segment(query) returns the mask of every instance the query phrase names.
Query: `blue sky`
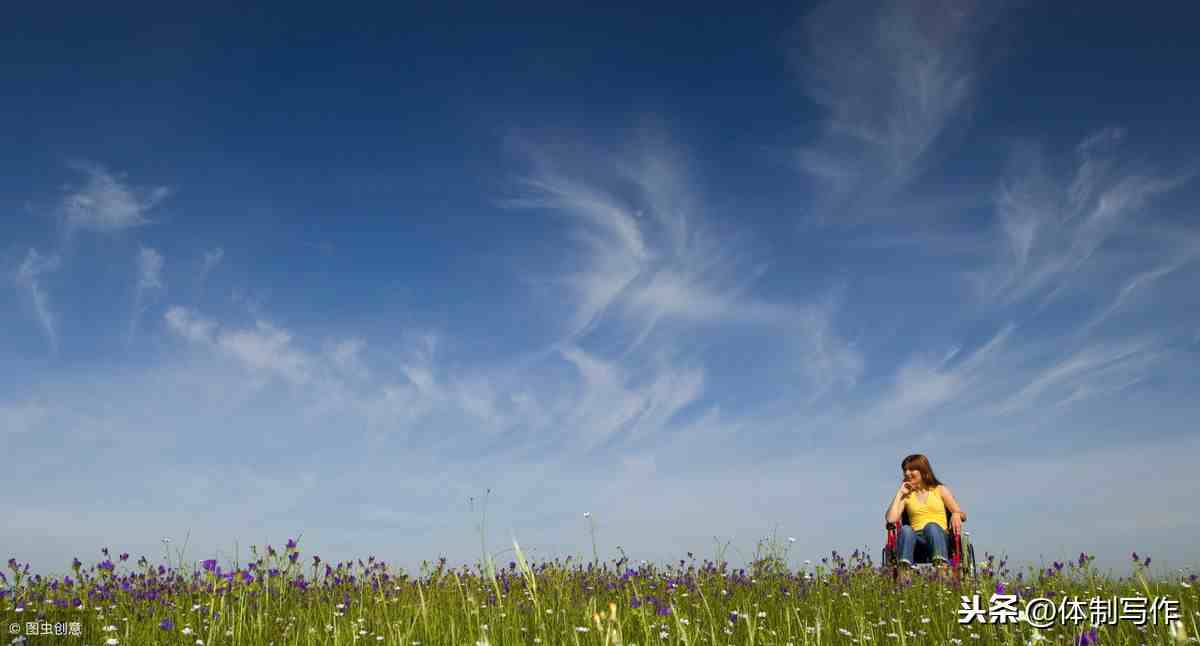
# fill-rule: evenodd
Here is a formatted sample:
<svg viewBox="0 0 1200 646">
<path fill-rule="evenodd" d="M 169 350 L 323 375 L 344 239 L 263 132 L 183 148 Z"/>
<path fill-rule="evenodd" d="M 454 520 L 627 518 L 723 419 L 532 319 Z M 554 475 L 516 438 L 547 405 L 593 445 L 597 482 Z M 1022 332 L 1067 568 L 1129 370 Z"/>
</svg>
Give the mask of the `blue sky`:
<svg viewBox="0 0 1200 646">
<path fill-rule="evenodd" d="M 514 533 L 535 558 L 591 554 L 590 511 L 602 556 L 665 561 L 732 542 L 726 556 L 741 563 L 764 535 L 793 536 L 792 563 L 865 546 L 877 554 L 903 455 L 924 452 L 964 506 L 978 546 L 1022 563 L 1089 553 L 1119 571 L 1133 549 L 1177 568 L 1197 565 L 1195 491 L 1200 405 L 1200 238 L 1194 14 L 1009 3 L 845 3 L 812 5 L 578 11 L 555 5 L 473 9 L 267 10 L 88 8 L 89 15 L 19 14 L 0 48 L 7 97 L 0 109 L 5 154 L 0 161 L 0 433 L 5 450 L 1 547 L 39 572 L 65 572 L 72 558 L 98 560 L 100 547 L 158 558 L 165 537 L 202 559 L 302 535 L 302 551 L 333 561 L 372 555 L 408 568 L 443 555 L 460 564 L 479 558 L 479 500 L 489 488 L 487 548 L 501 553 Z"/>
</svg>

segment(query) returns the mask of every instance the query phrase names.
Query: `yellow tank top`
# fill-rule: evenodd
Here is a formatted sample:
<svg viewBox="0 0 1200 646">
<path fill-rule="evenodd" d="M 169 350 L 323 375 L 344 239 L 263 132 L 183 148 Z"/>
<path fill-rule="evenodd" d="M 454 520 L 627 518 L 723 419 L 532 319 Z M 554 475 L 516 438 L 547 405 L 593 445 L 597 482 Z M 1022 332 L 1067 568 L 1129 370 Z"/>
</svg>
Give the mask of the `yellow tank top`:
<svg viewBox="0 0 1200 646">
<path fill-rule="evenodd" d="M 909 493 L 905 499 L 905 510 L 907 511 L 909 523 L 913 529 L 919 531 L 927 524 L 932 522 L 938 525 L 944 530 L 948 530 L 946 522 L 946 508 L 937 488 L 928 491 L 924 504 L 917 500 L 917 493 Z"/>
</svg>

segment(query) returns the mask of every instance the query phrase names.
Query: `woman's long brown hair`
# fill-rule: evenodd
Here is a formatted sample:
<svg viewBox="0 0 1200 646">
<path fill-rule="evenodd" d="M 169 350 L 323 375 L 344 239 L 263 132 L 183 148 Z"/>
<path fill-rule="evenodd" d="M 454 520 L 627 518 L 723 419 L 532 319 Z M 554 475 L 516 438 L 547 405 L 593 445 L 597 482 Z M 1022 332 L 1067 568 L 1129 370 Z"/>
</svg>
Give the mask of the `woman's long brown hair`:
<svg viewBox="0 0 1200 646">
<path fill-rule="evenodd" d="M 902 462 L 902 471 L 906 471 L 910 469 L 916 470 L 922 474 L 922 485 L 932 489 L 942 484 L 935 476 L 928 460 L 926 456 L 922 454 L 913 454 L 904 458 Z"/>
</svg>

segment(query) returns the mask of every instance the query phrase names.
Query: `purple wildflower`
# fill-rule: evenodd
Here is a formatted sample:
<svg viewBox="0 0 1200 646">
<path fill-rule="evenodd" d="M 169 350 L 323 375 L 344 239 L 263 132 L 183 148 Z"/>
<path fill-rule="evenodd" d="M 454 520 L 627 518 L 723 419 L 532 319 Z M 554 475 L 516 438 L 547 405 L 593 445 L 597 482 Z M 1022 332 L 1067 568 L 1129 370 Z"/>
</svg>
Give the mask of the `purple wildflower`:
<svg viewBox="0 0 1200 646">
<path fill-rule="evenodd" d="M 1151 563 L 1151 557 L 1147 556 L 1143 564 L 1145 567 L 1149 567 Z"/>
<path fill-rule="evenodd" d="M 1080 634 L 1076 641 L 1076 646 L 1092 646 L 1097 644 L 1097 631 L 1093 627 L 1090 631 Z"/>
<path fill-rule="evenodd" d="M 158 625 L 162 630 L 169 631 L 173 630 L 174 626 L 174 622 L 170 618 L 166 618 Z"/>
<path fill-rule="evenodd" d="M 289 550 L 295 549 L 297 546 L 295 539 L 291 538 L 290 537 L 285 547 Z"/>
<path fill-rule="evenodd" d="M 1005 595 L 1005 587 L 1003 582 L 997 582 L 995 589 L 995 594 L 1000 595 Z"/>
<path fill-rule="evenodd" d="M 735 609 L 735 611 L 731 611 L 730 614 L 729 619 L 731 623 L 735 623 L 736 624 L 738 617 L 738 613 Z"/>
<path fill-rule="evenodd" d="M 202 566 L 205 571 L 214 571 L 217 565 L 217 561 L 214 559 L 209 559 L 202 562 Z"/>
</svg>

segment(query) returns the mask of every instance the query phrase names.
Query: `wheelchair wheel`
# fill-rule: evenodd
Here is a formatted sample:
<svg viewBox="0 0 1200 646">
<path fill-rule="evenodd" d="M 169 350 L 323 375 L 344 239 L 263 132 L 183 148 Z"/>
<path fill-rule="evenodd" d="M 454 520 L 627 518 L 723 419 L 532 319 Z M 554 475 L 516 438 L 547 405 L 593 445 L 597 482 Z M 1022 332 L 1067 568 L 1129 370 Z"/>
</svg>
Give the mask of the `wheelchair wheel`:
<svg viewBox="0 0 1200 646">
<path fill-rule="evenodd" d="M 976 563 L 974 546 L 970 540 L 969 534 L 964 533 L 961 537 L 961 552 L 960 557 L 961 561 L 960 568 L 973 578 L 976 576 Z"/>
</svg>

